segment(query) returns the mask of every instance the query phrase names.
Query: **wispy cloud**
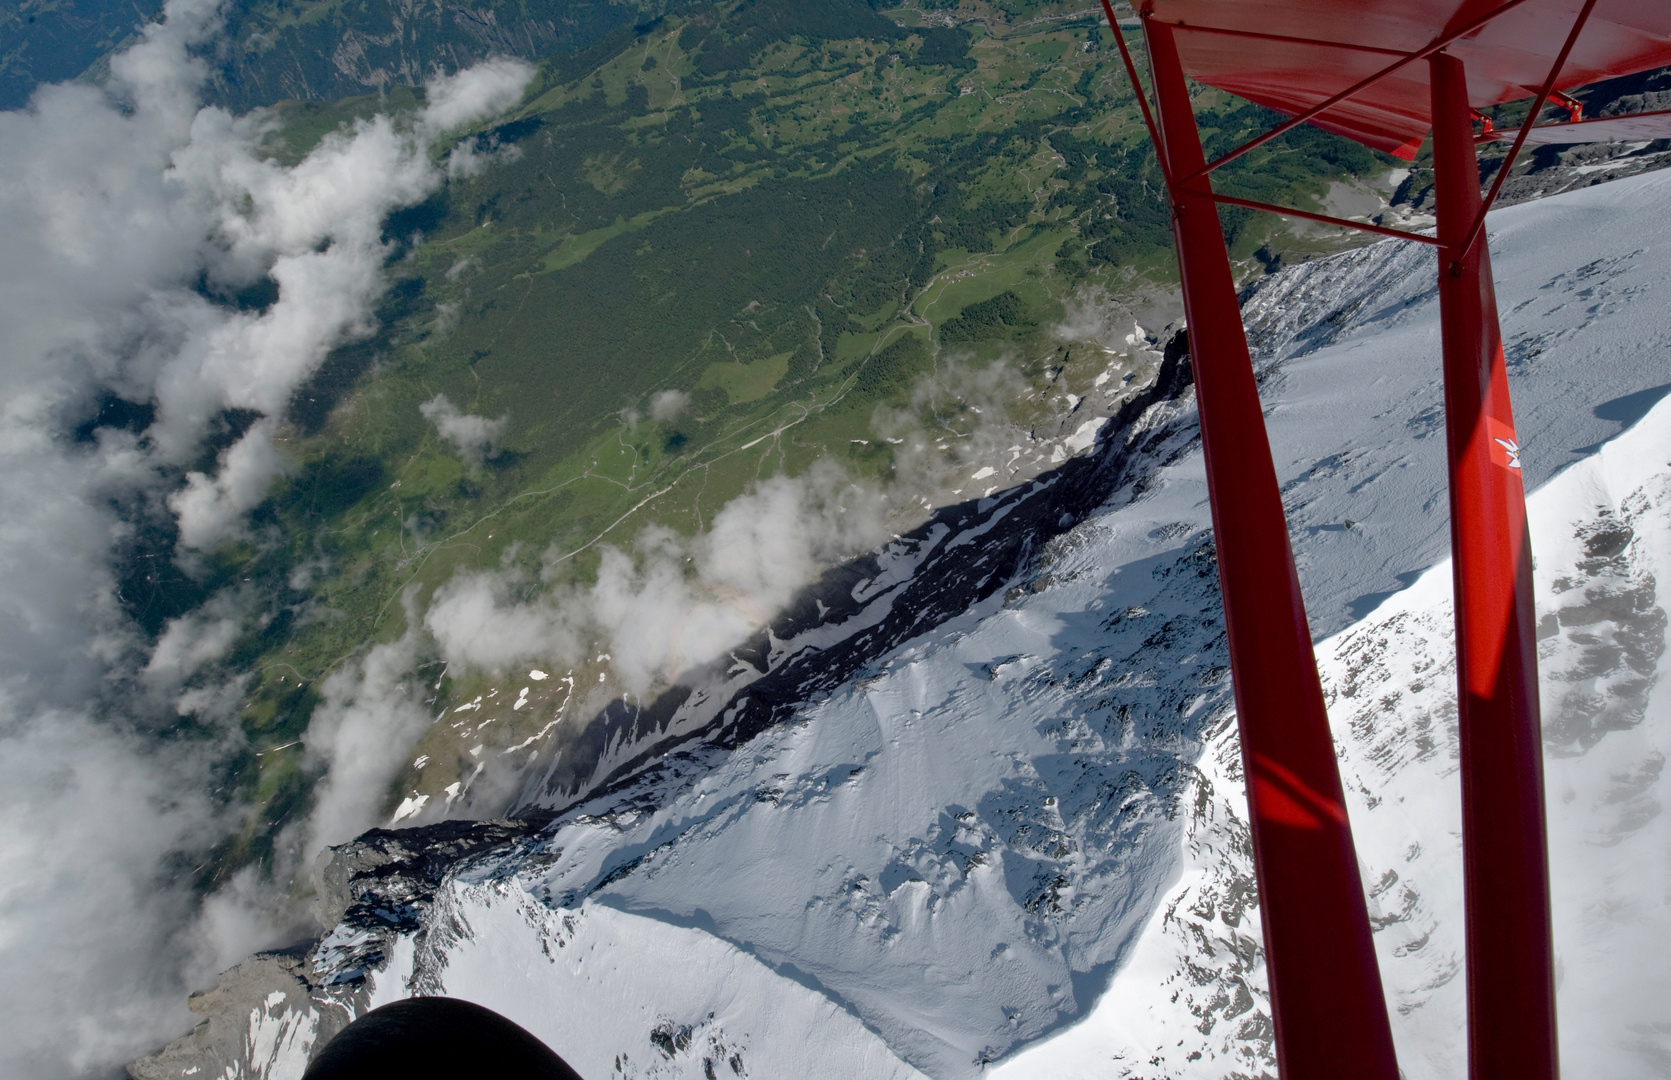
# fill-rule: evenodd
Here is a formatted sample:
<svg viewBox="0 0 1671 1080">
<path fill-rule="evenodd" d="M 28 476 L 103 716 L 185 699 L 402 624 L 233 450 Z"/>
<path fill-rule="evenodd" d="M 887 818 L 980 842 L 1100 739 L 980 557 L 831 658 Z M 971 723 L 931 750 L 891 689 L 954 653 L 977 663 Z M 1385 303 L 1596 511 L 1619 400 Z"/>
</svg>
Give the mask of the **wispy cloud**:
<svg viewBox="0 0 1671 1080">
<path fill-rule="evenodd" d="M 824 568 L 886 540 L 885 511 L 878 488 L 854 481 L 827 462 L 800 478 L 776 477 L 760 482 L 722 507 L 703 534 L 685 538 L 657 525 L 643 528 L 629 547 L 605 545 L 594 584 L 545 589 L 521 571 L 463 571 L 438 589 L 423 620 L 447 662 L 493 672 L 531 661 L 578 663 L 595 644 L 609 653 L 618 686 L 638 695 L 673 684 L 681 674 L 724 654 L 765 623 Z"/>
<path fill-rule="evenodd" d="M 215 0 L 175 0 L 111 66 L 108 82 L 41 87 L 27 110 L 0 114 L 0 319 L 7 355 L 0 376 L 0 764 L 0 1074 L 48 1078 L 103 1071 L 189 1027 L 183 991 L 289 927 L 245 874 L 202 904 L 191 889 L 210 846 L 242 825 L 223 768 L 243 747 L 235 719 L 242 685 L 213 669 L 237 636 L 242 610 L 230 595 L 170 624 L 153 644 L 130 619 L 119 593 L 116 559 L 140 522 L 173 521 L 182 551 L 209 547 L 245 529 L 245 516 L 287 467 L 277 436 L 291 395 L 335 347 L 369 331 L 389 252 L 381 231 L 388 213 L 429 196 L 447 177 L 430 145 L 518 100 L 532 70 L 518 61 L 495 61 L 433 83 L 417 116 L 378 116 L 326 137 L 303 161 L 287 168 L 257 150 L 272 121 L 199 105 L 204 66 L 194 55 L 220 28 Z M 368 705 L 401 654 L 374 651 L 324 690 L 327 708 L 309 746 L 340 778 L 320 806 L 347 821 L 356 810 L 332 795 L 349 782 L 352 733 L 371 728 L 388 739 L 400 725 Z M 229 408 L 259 414 L 209 470 L 192 471 L 207 434 Z M 243 310 L 222 299 L 270 279 L 277 298 L 262 310 Z M 112 401 L 132 403 L 108 424 Z"/>
<path fill-rule="evenodd" d="M 311 865 L 313 857 L 326 846 L 345 842 L 377 823 L 395 773 L 432 719 L 423 703 L 420 680 L 414 672 L 424 643 L 407 595 L 409 630 L 400 640 L 371 647 L 364 658 L 339 668 L 321 686 L 322 703 L 314 712 L 303 740 L 310 757 L 323 771 L 303 840 L 303 866 Z"/>
<path fill-rule="evenodd" d="M 435 425 L 438 434 L 474 469 L 480 467 L 486 458 L 493 456 L 497 449 L 496 445 L 508 424 L 508 416 L 491 419 L 462 412 L 442 393 L 418 407 L 421 415 Z"/>
</svg>

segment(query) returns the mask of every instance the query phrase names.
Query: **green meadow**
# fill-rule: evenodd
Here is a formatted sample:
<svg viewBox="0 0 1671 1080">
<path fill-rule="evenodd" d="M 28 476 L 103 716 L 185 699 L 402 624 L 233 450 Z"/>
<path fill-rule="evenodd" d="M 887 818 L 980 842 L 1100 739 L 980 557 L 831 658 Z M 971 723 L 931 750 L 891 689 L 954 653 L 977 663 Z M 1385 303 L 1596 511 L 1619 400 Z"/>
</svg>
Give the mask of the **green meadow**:
<svg viewBox="0 0 1671 1080">
<path fill-rule="evenodd" d="M 468 137 L 490 164 L 388 222 L 390 284 L 373 338 L 337 351 L 295 402 L 287 445 L 297 467 L 257 513 L 257 540 L 218 551 L 197 595 L 240 578 L 271 595 L 279 615 L 241 641 L 233 663 L 252 674 L 244 719 L 251 749 L 229 778 L 259 808 L 218 873 L 262 856 L 308 794 L 301 747 L 265 752 L 297 739 L 318 699 L 318 681 L 372 644 L 397 639 L 438 588 L 460 569 L 521 567 L 557 582 L 591 580 L 603 544 L 625 545 L 651 522 L 688 534 L 753 481 L 831 458 L 857 476 L 886 476 L 892 452 L 870 429 L 877 405 L 906 403 L 914 386 L 955 353 L 975 365 L 1047 355 L 1067 302 L 1093 288 L 1124 298 L 1166 294 L 1172 274 L 1168 209 L 1130 88 L 1099 12 L 1019 1 L 876 10 L 859 1 L 730 0 L 673 7 L 543 63 L 522 106 Z M 1333 180 L 1383 173 L 1391 160 L 1305 128 L 1240 159 L 1223 186 L 1256 198 L 1315 205 Z M 411 110 L 422 92 L 402 88 L 382 97 L 284 104 L 268 152 L 293 162 L 327 133 L 377 109 Z M 439 393 L 466 412 L 507 421 L 497 453 L 471 468 L 418 411 Z M 1233 211 L 1223 219 L 1234 255 L 1251 274 L 1256 250 L 1302 256 L 1333 243 L 1284 232 L 1280 222 Z M 1272 115 L 1204 93 L 1199 105 L 1209 150 L 1259 131 Z M 439 681 L 440 702 L 484 692 L 488 674 L 452 671 Z M 653 419 L 650 398 L 669 389 L 687 395 L 683 411 Z"/>
</svg>

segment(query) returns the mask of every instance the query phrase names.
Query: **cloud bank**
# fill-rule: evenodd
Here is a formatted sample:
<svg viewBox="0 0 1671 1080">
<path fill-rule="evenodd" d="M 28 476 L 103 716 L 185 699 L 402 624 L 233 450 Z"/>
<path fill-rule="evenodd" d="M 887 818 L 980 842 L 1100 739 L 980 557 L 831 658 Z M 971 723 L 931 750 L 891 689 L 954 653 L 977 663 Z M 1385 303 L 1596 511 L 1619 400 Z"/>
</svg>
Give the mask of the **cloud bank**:
<svg viewBox="0 0 1671 1080">
<path fill-rule="evenodd" d="M 415 742 L 432 721 L 421 697 L 421 680 L 415 672 L 423 645 L 408 595 L 409 631 L 398 641 L 374 646 L 362 660 L 338 669 L 321 685 L 322 703 L 313 714 L 303 740 L 313 764 L 324 771 L 303 838 L 303 866 L 308 866 L 323 848 L 348 841 L 378 822 L 393 778 Z"/>
<path fill-rule="evenodd" d="M 656 392 L 651 398 L 649 404 L 651 418 L 658 422 L 670 422 L 689 409 L 690 395 L 675 388 Z"/>
<path fill-rule="evenodd" d="M 653 525 L 642 530 L 630 547 L 605 546 L 594 585 L 546 590 L 516 571 L 463 571 L 437 590 L 423 621 L 448 663 L 489 671 L 533 661 L 577 663 L 594 647 L 610 653 L 612 670 L 621 688 L 638 695 L 673 684 L 682 673 L 723 655 L 763 624 L 828 565 L 873 547 L 887 538 L 884 506 L 878 489 L 852 481 L 828 462 L 801 478 L 772 477 L 727 503 L 714 517 L 707 532 L 691 539 Z"/>
<path fill-rule="evenodd" d="M 250 532 L 250 514 L 291 466 L 284 453 L 285 408 L 334 348 L 371 333 L 394 244 L 383 233 L 389 214 L 516 152 L 467 133 L 467 128 L 519 102 L 533 69 L 505 59 L 432 81 L 416 115 L 373 117 L 326 136 L 303 160 L 287 166 L 260 153 L 274 121 L 200 106 L 201 61 L 219 26 L 215 0 L 176 0 L 113 65 L 107 84 L 42 87 L 29 109 L 0 115 L 0 320 L 7 351 L 0 373 L 0 813 L 0 1075 L 54 1078 L 107 1070 L 190 1028 L 184 993 L 250 952 L 295 933 L 282 889 L 318 850 L 377 824 L 391 781 L 431 719 L 419 668 L 429 658 L 490 671 L 525 662 L 572 663 L 607 651 L 616 689 L 645 695 L 734 648 L 828 565 L 884 542 L 903 493 L 931 492 L 998 447 L 999 434 L 963 439 L 944 478 L 932 466 L 947 418 L 879 417 L 897 442 L 899 474 L 887 496 L 830 468 L 762 481 L 721 509 L 694 539 L 655 526 L 602 551 L 595 582 L 561 585 L 561 568 L 462 572 L 437 591 L 426 613 L 408 608 L 407 634 L 347 660 L 318 686 L 321 702 L 301 739 L 315 804 L 274 847 L 301 853 L 289 862 L 249 867 L 221 883 L 198 880 L 216 844 L 243 829 L 241 804 L 223 790 L 229 762 L 248 752 L 237 720 L 245 683 L 218 666 L 248 629 L 252 599 L 229 591 L 147 633 L 130 615 L 121 563 L 141 530 L 165 530 L 184 564 Z M 420 408 L 439 436 L 474 469 L 498 451 L 506 420 L 470 415 L 440 394 Z M 998 413 L 1016 388 L 992 374 L 958 389 Z M 652 419 L 670 423 L 690 408 L 689 396 L 670 389 L 647 403 Z M 203 448 L 236 412 L 238 436 L 207 459 Z M 274 298 L 255 308 L 234 301 L 256 292 Z"/>
<path fill-rule="evenodd" d="M 508 423 L 508 417 L 492 419 L 462 412 L 443 394 L 437 394 L 435 398 L 418 406 L 421 415 L 435 425 L 437 432 L 472 469 L 480 468 L 486 458 L 494 456 L 497 451 L 496 445 Z"/>
<path fill-rule="evenodd" d="M 227 595 L 169 625 L 154 643 L 127 614 L 118 562 L 140 528 L 176 529 L 181 552 L 209 548 L 247 529 L 247 516 L 287 467 L 279 435 L 289 399 L 335 347 L 369 332 L 391 249 L 381 234 L 388 213 L 422 200 L 446 181 L 447 163 L 432 160 L 431 143 L 518 101 L 532 69 L 501 60 L 433 82 L 415 118 L 375 117 L 327 137 L 302 161 L 288 168 L 258 152 L 273 121 L 199 106 L 205 67 L 195 56 L 219 31 L 219 5 L 211 0 L 172 0 L 131 49 L 113 59 L 106 84 L 42 86 L 27 110 L 0 114 L 0 322 L 6 347 L 0 378 L 0 880 L 0 1075 L 48 1078 L 104 1071 L 190 1027 L 183 991 L 285 929 L 268 918 L 247 873 L 201 903 L 191 888 L 212 844 L 242 826 L 218 768 L 243 749 L 235 720 L 241 684 L 217 680 L 213 663 L 231 647 L 240 626 L 238 600 Z M 351 711 L 331 685 L 316 753 L 346 774 Z M 256 417 L 206 470 L 199 461 L 205 437 L 230 409 Z M 380 691 L 398 655 L 374 652 L 342 678 Z M 277 299 L 244 311 L 230 297 L 265 284 Z"/>
</svg>

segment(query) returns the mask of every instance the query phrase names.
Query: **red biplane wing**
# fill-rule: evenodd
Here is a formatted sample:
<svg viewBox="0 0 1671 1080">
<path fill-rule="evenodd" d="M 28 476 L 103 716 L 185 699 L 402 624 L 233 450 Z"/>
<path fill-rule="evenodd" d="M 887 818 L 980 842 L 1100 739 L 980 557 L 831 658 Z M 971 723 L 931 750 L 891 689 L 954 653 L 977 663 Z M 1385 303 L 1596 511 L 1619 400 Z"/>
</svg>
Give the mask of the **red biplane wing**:
<svg viewBox="0 0 1671 1080">
<path fill-rule="evenodd" d="M 1436 244 L 1455 592 L 1470 1076 L 1556 1080 L 1559 1075 L 1531 560 L 1505 356 L 1491 282 L 1485 215 L 1509 170 L 1499 168 L 1490 194 L 1480 196 L 1476 110 L 1671 64 L 1671 0 L 1133 0 L 1142 12 L 1156 107 L 1150 111 L 1122 36 L 1117 41 L 1163 166 L 1181 275 L 1241 743 L 1248 774 L 1250 835 L 1260 896 L 1278 1071 L 1285 1080 L 1397 1080 L 1397 1063 L 1361 879 L 1279 489 L 1217 204 L 1267 209 Z M 1225 196 L 1212 190 L 1209 171 L 1303 121 L 1409 159 L 1432 129 L 1437 235 L 1430 237 Z M 1209 163 L 1204 156 L 1186 76 L 1288 114 L 1291 119 Z M 1523 129 L 1540 140 L 1662 136 L 1668 112 Z M 1298 824 L 1289 790 L 1337 810 Z"/>
<path fill-rule="evenodd" d="M 1195 79 L 1293 116 L 1319 104 L 1441 37 L 1480 22 L 1499 9 L 1509 9 L 1446 46 L 1467 65 L 1469 102 L 1476 109 L 1531 96 L 1543 84 L 1583 4 L 1581 0 L 1152 0 L 1152 18 L 1173 25 L 1183 69 Z M 1599 0 L 1554 86 L 1564 91 L 1603 79 L 1671 65 L 1671 0 Z M 1428 64 L 1414 61 L 1314 118 L 1316 125 L 1409 160 L 1431 127 Z M 1590 134 L 1581 141 L 1665 136 L 1662 119 L 1655 135 Z M 1543 129 L 1549 141 L 1557 140 L 1556 125 Z"/>
</svg>

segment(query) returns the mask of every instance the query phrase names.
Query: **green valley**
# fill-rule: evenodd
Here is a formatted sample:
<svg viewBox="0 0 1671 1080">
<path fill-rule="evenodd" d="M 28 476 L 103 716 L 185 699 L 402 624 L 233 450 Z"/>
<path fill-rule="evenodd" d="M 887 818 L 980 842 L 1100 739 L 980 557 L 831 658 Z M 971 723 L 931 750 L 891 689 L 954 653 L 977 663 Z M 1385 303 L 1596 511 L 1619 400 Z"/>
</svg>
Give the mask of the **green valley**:
<svg viewBox="0 0 1671 1080">
<path fill-rule="evenodd" d="M 251 748 L 230 777 L 259 809 L 213 875 L 262 857 L 310 795 L 299 738 L 325 675 L 372 643 L 396 640 L 441 584 L 462 569 L 519 569 L 533 590 L 591 581 L 604 544 L 623 547 L 651 523 L 691 536 L 752 482 L 832 460 L 850 475 L 885 485 L 898 481 L 903 439 L 878 437 L 878 410 L 943 426 L 958 409 L 958 379 L 1002 368 L 1009 417 L 1023 427 L 1063 423 L 1114 362 L 1131 366 L 1147 342 L 1114 343 L 1071 328 L 1073 312 L 1110 301 L 1155 328 L 1172 318 L 1170 228 L 1158 172 L 1100 8 L 1012 0 L 874 8 L 860 1 L 728 0 L 654 9 L 545 60 L 521 107 L 468 137 L 449 185 L 424 204 L 391 217 L 385 234 L 397 247 L 375 335 L 335 353 L 293 403 L 287 444 L 296 468 L 256 513 L 257 540 L 223 547 L 200 579 L 144 613 L 151 626 L 209 592 L 241 579 L 263 593 L 273 615 L 248 631 L 230 662 L 252 674 L 244 722 Z M 1264 146 L 1226 171 L 1226 186 L 1253 197 L 1317 206 L 1334 185 L 1378 184 L 1392 161 L 1307 127 Z M 422 92 L 394 85 L 384 96 L 280 102 L 269 152 L 292 161 L 328 132 L 373 109 L 413 109 Z M 1245 270 L 1351 243 L 1229 210 L 1224 227 Z M 465 413 L 504 422 L 490 452 L 466 461 L 419 409 L 440 396 Z M 1273 115 L 1204 90 L 1198 104 L 1210 152 L 1270 125 Z M 426 792 L 440 789 L 469 763 L 444 725 L 424 741 Z M 574 692 L 551 681 L 496 736 L 501 745 L 527 737 Z M 441 704 L 497 691 L 493 673 L 453 670 L 435 682 Z M 277 6 L 240 17 L 328 25 L 328 11 Z M 608 676 L 601 665 L 579 673 L 588 684 Z M 897 524 L 924 510 L 897 505 Z"/>
</svg>

